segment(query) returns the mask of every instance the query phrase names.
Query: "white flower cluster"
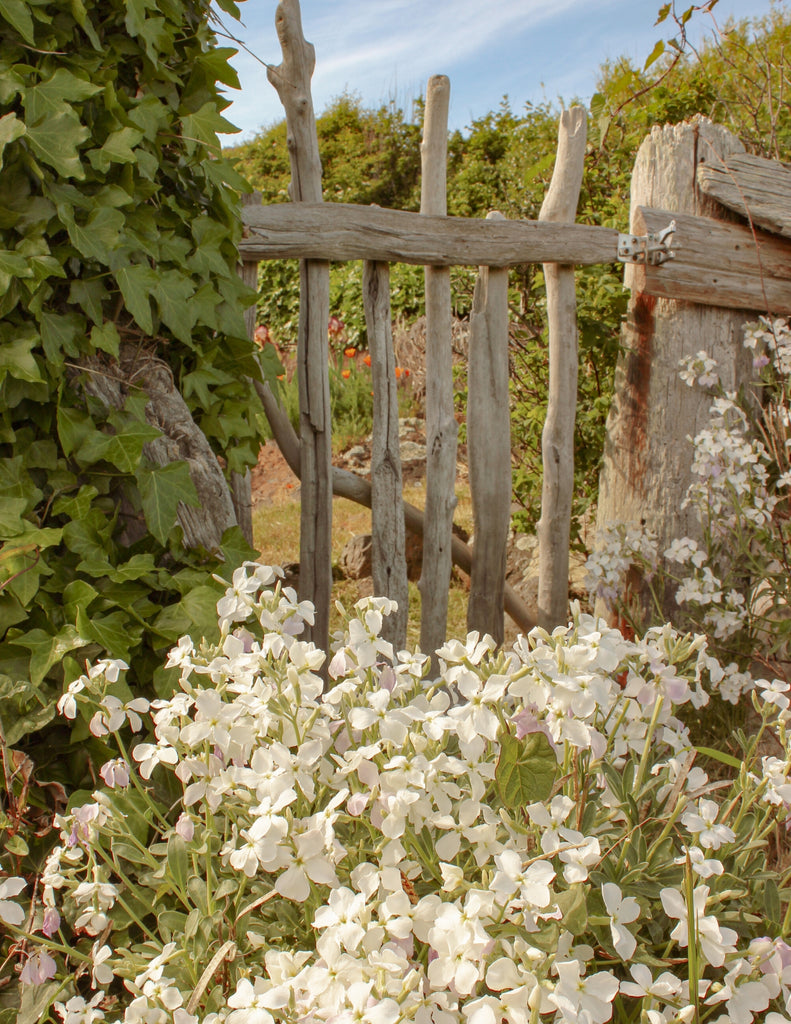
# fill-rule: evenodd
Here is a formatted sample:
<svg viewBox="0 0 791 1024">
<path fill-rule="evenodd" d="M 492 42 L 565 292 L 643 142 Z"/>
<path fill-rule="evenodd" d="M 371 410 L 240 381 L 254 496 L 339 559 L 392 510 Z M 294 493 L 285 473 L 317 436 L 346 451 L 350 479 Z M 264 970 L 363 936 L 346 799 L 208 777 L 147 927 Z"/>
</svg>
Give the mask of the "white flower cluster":
<svg viewBox="0 0 791 1024">
<path fill-rule="evenodd" d="M 72 989 L 55 1006 L 64 1024 L 396 1024 L 523 1024 L 644 1019 L 656 1024 L 689 1019 L 696 1000 L 704 1000 L 717 1024 L 791 1010 L 791 948 L 758 932 L 745 911 L 763 890 L 763 838 L 790 808 L 789 757 L 763 758 L 725 791 L 699 767 L 677 710 L 706 703 L 703 680 L 720 675 L 701 638 L 680 637 L 667 625 L 634 642 L 577 610 L 571 626 L 520 638 L 511 651 L 497 653 L 489 637 L 449 642 L 440 651 L 442 677 L 429 682 L 424 655 L 393 652 L 379 634 L 389 601 L 361 601 L 336 644 L 328 689 L 318 674 L 323 655 L 296 635 L 302 609 L 290 591 L 263 587 L 275 574 L 252 564 L 236 575 L 219 609 L 224 630 L 216 648 L 183 639 L 168 659 L 181 670 L 181 691 L 150 704 L 153 736 L 125 758 L 119 730 L 135 726 L 127 714 L 113 716 L 106 678 L 95 673 L 72 695 L 86 723 L 103 707 L 103 727 L 119 737 L 119 753 L 94 799 L 61 819 L 62 841 L 50 856 L 41 882 L 45 905 L 62 916 L 43 935 L 72 930 L 75 954 L 90 964 L 94 994 Z M 0 914 L 10 927 L 21 927 L 20 879 L 0 882 Z M 784 726 L 789 701 L 780 685 L 765 688 L 763 707 Z M 35 962 L 29 975 L 51 976 L 50 964 Z M 685 953 L 699 968 L 693 985 Z"/>
<path fill-rule="evenodd" d="M 721 389 L 711 400 L 708 423 L 692 441 L 692 480 L 682 505 L 692 510 L 699 524 L 699 539 L 678 538 L 663 552 L 664 564 L 656 578 L 663 586 L 674 585 L 674 600 L 711 639 L 745 645 L 745 655 L 750 657 L 756 640 L 770 652 L 787 647 L 772 640 L 779 616 L 772 613 L 787 606 L 783 515 L 778 516 L 778 505 L 791 481 L 791 418 L 788 411 L 788 377 L 791 366 L 791 330 L 786 320 L 762 320 L 745 328 L 744 345 L 756 352 L 755 367 L 768 367 L 761 380 L 768 390 L 751 404 Z M 634 564 L 643 570 L 642 579 L 651 580 L 644 570 L 656 566 L 656 557 L 643 550 L 643 529 L 630 524 L 613 524 L 603 531 L 588 562 L 587 586 L 591 595 L 605 598 L 609 604 L 629 607 L 627 572 Z M 715 363 L 704 351 L 682 360 L 680 376 L 689 386 L 719 387 Z M 738 675 L 734 664 L 729 694 L 734 700 L 742 689 L 735 685 Z M 756 601 L 756 586 L 762 597 Z"/>
<path fill-rule="evenodd" d="M 587 561 L 585 586 L 591 596 L 613 602 L 623 595 L 627 573 L 632 566 L 638 566 L 643 578 L 650 578 L 658 563 L 657 541 L 654 535 L 644 528 L 624 523 L 616 522 L 607 526 L 597 533 L 595 550 L 591 553 Z"/>
</svg>

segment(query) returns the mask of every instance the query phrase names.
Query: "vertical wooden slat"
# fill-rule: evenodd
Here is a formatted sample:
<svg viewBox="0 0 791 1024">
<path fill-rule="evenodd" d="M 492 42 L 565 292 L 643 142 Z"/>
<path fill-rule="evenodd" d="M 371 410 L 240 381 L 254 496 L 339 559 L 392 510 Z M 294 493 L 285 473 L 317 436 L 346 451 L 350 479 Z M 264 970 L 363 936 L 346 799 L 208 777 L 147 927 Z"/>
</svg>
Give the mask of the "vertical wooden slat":
<svg viewBox="0 0 791 1024">
<path fill-rule="evenodd" d="M 398 650 L 405 648 L 408 613 L 408 584 L 405 550 L 405 528 L 402 504 L 402 478 L 399 443 L 398 402 L 391 320 L 389 263 L 365 261 L 363 269 L 363 294 L 374 395 L 371 467 L 372 507 L 372 569 L 374 594 L 396 600 L 399 610 L 385 619 L 382 634 Z"/>
<path fill-rule="evenodd" d="M 329 647 L 329 614 L 332 579 L 331 552 L 332 492 L 331 435 L 327 335 L 329 315 L 329 263 L 304 259 L 300 264 L 300 312 L 297 354 L 297 366 L 300 408 L 301 516 L 299 598 L 311 600 L 315 607 L 315 624 L 306 637 L 325 650 Z M 293 202 L 322 202 L 321 167 L 310 83 L 315 64 L 315 48 L 304 39 L 298 0 L 281 0 L 277 8 L 275 21 L 283 55 L 282 64 L 267 69 L 268 78 L 276 89 L 285 109 L 287 122 L 287 139 L 292 175 L 290 194 Z"/>
<path fill-rule="evenodd" d="M 574 477 L 574 431 L 577 395 L 577 376 L 578 366 L 575 279 L 573 265 L 544 264 L 549 332 L 549 388 L 547 414 L 542 436 L 543 476 L 541 515 L 537 529 L 539 544 L 538 622 L 549 630 L 567 621 L 570 524 Z M 559 125 L 557 157 L 550 186 L 540 212 L 539 220 L 570 223 L 575 219 L 583 172 L 587 124 L 586 111 L 579 106 L 562 111 Z"/>
<path fill-rule="evenodd" d="M 456 503 L 455 489 L 457 433 L 453 401 L 450 273 L 447 268 L 425 267 L 427 337 L 426 342 L 426 433 L 427 449 L 425 527 L 422 570 L 419 584 L 422 600 L 421 623 L 421 649 L 432 655 L 445 641 L 451 568 L 451 544 L 453 515 Z M 430 77 L 427 87 L 423 140 L 421 145 L 422 169 L 421 214 L 446 215 L 447 132 L 450 86 L 447 76 L 438 75 Z"/>
<path fill-rule="evenodd" d="M 250 470 L 242 474 L 231 472 L 230 491 L 238 524 L 248 544 L 253 545 L 252 505 L 252 480 Z M 258 261 L 244 260 L 239 266 L 239 274 L 244 284 L 257 291 Z M 257 307 L 255 302 L 245 310 L 244 316 L 248 337 L 252 340 L 255 332 Z M 261 193 L 256 191 L 242 196 L 242 208 L 261 204 Z"/>
<path fill-rule="evenodd" d="M 470 326 L 467 419 L 467 444 L 474 526 L 471 585 L 467 618 L 468 629 L 490 634 L 501 645 L 504 639 L 504 596 L 507 546 L 512 492 L 509 392 L 508 269 L 481 267 L 476 281 Z M 486 219 L 504 219 L 501 213 L 491 212 Z"/>
</svg>

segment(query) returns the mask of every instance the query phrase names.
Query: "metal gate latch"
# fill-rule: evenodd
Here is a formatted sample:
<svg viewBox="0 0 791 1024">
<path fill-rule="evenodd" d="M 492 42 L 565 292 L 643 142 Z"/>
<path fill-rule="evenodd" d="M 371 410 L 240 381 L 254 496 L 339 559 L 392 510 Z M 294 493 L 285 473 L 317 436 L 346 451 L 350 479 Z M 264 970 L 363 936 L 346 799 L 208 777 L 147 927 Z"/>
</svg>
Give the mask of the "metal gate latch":
<svg viewBox="0 0 791 1024">
<path fill-rule="evenodd" d="M 676 229 L 676 223 L 674 219 L 668 226 L 661 231 L 640 236 L 620 233 L 618 237 L 617 257 L 619 261 L 624 262 L 659 265 L 674 257 L 675 253 L 669 249 L 669 237 L 673 235 Z"/>
</svg>

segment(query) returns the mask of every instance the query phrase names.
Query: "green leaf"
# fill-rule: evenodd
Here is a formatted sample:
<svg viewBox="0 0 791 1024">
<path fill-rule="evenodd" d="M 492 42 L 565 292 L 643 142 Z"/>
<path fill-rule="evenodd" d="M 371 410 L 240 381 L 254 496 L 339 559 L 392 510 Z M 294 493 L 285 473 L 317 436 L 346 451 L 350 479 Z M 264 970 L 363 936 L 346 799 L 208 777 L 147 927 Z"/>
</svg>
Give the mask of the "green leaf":
<svg viewBox="0 0 791 1024">
<path fill-rule="evenodd" d="M 27 90 L 24 99 L 26 120 L 28 124 L 33 124 L 46 117 L 69 111 L 67 102 L 84 100 L 102 91 L 102 87 L 76 76 L 64 68 L 58 68 L 50 78 Z"/>
<path fill-rule="evenodd" d="M 155 467 L 144 465 L 138 468 L 136 475 L 146 522 L 153 536 L 163 544 L 167 543 L 168 536 L 176 520 L 179 501 L 196 507 L 200 503 L 186 461 L 177 461 L 162 467 Z"/>
<path fill-rule="evenodd" d="M 30 5 L 21 0 L 0 0 L 0 16 L 8 22 L 22 37 L 30 46 L 36 46 L 34 27 L 30 11 Z"/>
<path fill-rule="evenodd" d="M 103 351 L 117 359 L 120 351 L 120 338 L 116 326 L 108 320 L 105 324 L 97 325 L 93 327 L 90 334 L 90 340 L 95 349 Z"/>
<path fill-rule="evenodd" d="M 188 855 L 185 840 L 175 832 L 167 841 L 167 868 L 176 885 L 181 892 L 186 892 L 186 888 L 188 876 Z"/>
<path fill-rule="evenodd" d="M 67 457 L 80 448 L 92 433 L 96 432 L 96 428 L 92 419 L 89 414 L 79 409 L 59 404 L 57 410 L 57 430 L 63 452 Z M 78 518 L 76 515 L 71 518 Z"/>
<path fill-rule="evenodd" d="M 17 118 L 15 114 L 12 112 L 0 117 L 0 169 L 2 169 L 3 163 L 3 153 L 6 146 L 25 134 L 26 130 L 24 122 Z"/>
<path fill-rule="evenodd" d="M 130 623 L 127 615 L 120 610 L 104 616 L 88 615 L 84 608 L 78 608 L 76 618 L 77 629 L 85 637 L 96 642 L 102 649 L 114 657 L 118 657 L 128 661 L 130 654 L 130 645 L 139 639 L 139 630 L 130 630 Z"/>
<path fill-rule="evenodd" d="M 86 466 L 102 461 L 108 461 L 123 473 L 130 474 L 134 473 L 140 463 L 144 445 L 160 436 L 162 431 L 147 423 L 131 421 L 124 425 L 122 432 L 107 434 L 97 431 L 90 433 L 75 454 L 77 461 L 82 465 Z"/>
<path fill-rule="evenodd" d="M 65 314 L 43 313 L 40 322 L 42 344 L 47 361 L 56 366 L 62 366 L 65 356 L 76 359 L 80 353 L 79 341 L 85 337 L 86 326 L 85 319 L 74 311 Z"/>
<path fill-rule="evenodd" d="M 778 885 L 774 878 L 767 878 L 764 884 L 764 907 L 767 921 L 780 925 L 781 921 L 781 903 Z"/>
<path fill-rule="evenodd" d="M 25 857 L 29 852 L 29 847 L 21 835 L 17 834 L 6 838 L 4 842 L 4 848 L 6 852 L 18 857 Z"/>
<path fill-rule="evenodd" d="M 78 225 L 66 206 L 59 206 L 58 211 L 67 228 L 71 240 L 77 250 L 87 259 L 94 259 L 104 263 L 109 262 L 110 252 L 117 247 L 120 235 L 125 219 L 124 214 L 119 210 L 104 206 L 92 211 L 84 225 Z"/>
<path fill-rule="evenodd" d="M 152 553 L 135 554 L 128 562 L 121 564 L 110 573 L 110 578 L 113 582 L 122 583 L 140 579 L 155 571 L 156 567 Z"/>
<path fill-rule="evenodd" d="M 0 534 L 5 538 L 15 537 L 23 532 L 25 528 L 23 516 L 29 506 L 26 498 L 1 495 L 0 500 Z"/>
<path fill-rule="evenodd" d="M 743 765 L 743 761 L 722 751 L 716 749 L 703 746 L 696 746 L 694 749 L 700 754 L 709 757 L 737 770 L 741 769 Z"/>
<path fill-rule="evenodd" d="M 558 772 L 557 758 L 546 736 L 541 732 L 532 733 L 520 740 L 513 734 L 505 732 L 501 735 L 501 749 L 495 772 L 495 780 L 502 800 L 506 807 L 512 810 L 523 808 L 529 803 L 546 800 L 550 797 Z"/>
<path fill-rule="evenodd" d="M 671 8 L 671 3 L 663 4 L 658 13 L 657 19 L 654 25 L 658 25 L 664 22 L 667 18 L 670 12 Z"/>
<path fill-rule="evenodd" d="M 30 661 L 31 682 L 36 686 L 40 685 L 51 668 L 62 660 L 65 655 L 88 644 L 89 640 L 82 637 L 74 626 L 66 625 L 54 636 L 38 627 L 13 640 L 13 644 L 27 649 L 31 652 Z"/>
<path fill-rule="evenodd" d="M 189 302 L 195 291 L 194 286 L 188 276 L 177 269 L 159 273 L 159 279 L 154 289 L 154 296 L 157 302 L 162 320 L 179 340 L 188 343 L 194 326 L 194 315 Z"/>
<path fill-rule="evenodd" d="M 653 64 L 664 54 L 666 48 L 664 40 L 659 40 L 655 45 L 644 64 L 644 70 L 648 69 Z"/>
<path fill-rule="evenodd" d="M 182 115 L 182 135 L 185 139 L 197 141 L 215 149 L 219 148 L 217 133 L 232 133 L 237 131 L 236 127 L 219 114 L 215 101 L 207 101 L 196 113 Z"/>
<path fill-rule="evenodd" d="M 91 151 L 90 158 L 92 164 L 99 172 L 106 172 L 112 164 L 134 164 L 138 158 L 133 148 L 143 139 L 143 132 L 135 128 L 129 127 L 124 127 L 110 134 L 101 149 Z"/>
<path fill-rule="evenodd" d="M 0 381 L 8 375 L 22 381 L 39 382 L 43 380 L 37 363 L 33 355 L 32 350 L 36 343 L 37 338 L 21 336 L 10 342 L 0 346 Z"/>
<path fill-rule="evenodd" d="M 150 300 L 150 296 L 158 282 L 157 275 L 151 267 L 139 264 L 132 264 L 122 267 L 113 273 L 120 289 L 127 308 L 143 331 L 148 335 L 153 334 L 153 321 Z"/>
<path fill-rule="evenodd" d="M 78 148 L 89 136 L 89 129 L 82 125 L 73 110 L 68 109 L 45 119 L 33 126 L 28 126 L 26 135 L 36 155 L 63 177 L 81 179 L 85 179 L 85 172 L 80 159 Z"/>
<path fill-rule="evenodd" d="M 568 890 L 557 895 L 556 902 L 562 913 L 563 927 L 576 936 L 582 935 L 586 930 L 588 921 L 587 908 L 587 887 L 581 884 L 571 885 Z"/>
</svg>

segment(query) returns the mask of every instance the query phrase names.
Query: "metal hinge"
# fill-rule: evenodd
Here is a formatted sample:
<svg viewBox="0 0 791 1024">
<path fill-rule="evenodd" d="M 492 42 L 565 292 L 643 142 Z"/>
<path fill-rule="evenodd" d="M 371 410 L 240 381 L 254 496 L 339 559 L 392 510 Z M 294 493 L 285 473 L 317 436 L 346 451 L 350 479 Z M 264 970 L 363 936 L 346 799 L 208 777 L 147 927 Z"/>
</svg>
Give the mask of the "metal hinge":
<svg viewBox="0 0 791 1024">
<path fill-rule="evenodd" d="M 617 257 L 619 261 L 623 262 L 659 265 L 670 259 L 674 258 L 675 254 L 669 247 L 668 238 L 676 231 L 676 224 L 675 220 L 661 231 L 640 236 L 631 234 L 619 234 L 618 239 Z"/>
</svg>

